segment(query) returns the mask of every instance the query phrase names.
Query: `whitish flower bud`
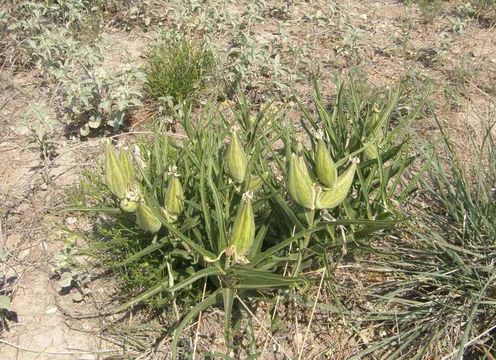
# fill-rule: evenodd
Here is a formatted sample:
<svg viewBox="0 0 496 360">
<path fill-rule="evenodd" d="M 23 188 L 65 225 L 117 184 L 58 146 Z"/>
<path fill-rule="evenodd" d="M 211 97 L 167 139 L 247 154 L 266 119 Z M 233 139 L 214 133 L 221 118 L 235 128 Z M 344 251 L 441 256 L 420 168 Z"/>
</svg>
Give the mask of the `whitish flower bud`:
<svg viewBox="0 0 496 360">
<path fill-rule="evenodd" d="M 302 156 L 298 156 L 293 153 L 290 161 L 288 179 L 288 189 L 291 197 L 296 203 L 306 208 L 310 209 L 314 209 L 315 193 L 315 187 L 309 174 L 307 166 Z"/>
<path fill-rule="evenodd" d="M 165 193 L 165 198 L 164 205 L 165 209 L 169 215 L 173 218 L 177 218 L 182 212 L 184 207 L 184 199 L 183 190 L 180 181 L 176 175 L 172 175 Z"/>
<path fill-rule="evenodd" d="M 143 201 L 138 205 L 136 214 L 137 222 L 138 226 L 142 229 L 149 232 L 154 233 L 158 232 L 161 227 L 161 223 L 159 219 L 155 215 L 151 209 Z"/>
<path fill-rule="evenodd" d="M 317 176 L 320 182 L 328 188 L 332 188 L 335 186 L 337 179 L 337 168 L 323 140 L 319 138 L 316 152 L 315 167 Z"/>
<path fill-rule="evenodd" d="M 247 158 L 244 150 L 241 145 L 237 135 L 234 132 L 231 137 L 231 140 L 227 150 L 226 156 L 227 168 L 229 174 L 233 180 L 237 183 L 242 183 L 244 180 L 246 171 L 247 163 Z"/>
<path fill-rule="evenodd" d="M 123 211 L 132 213 L 136 211 L 137 209 L 138 203 L 140 199 L 140 193 L 138 187 L 136 185 L 130 186 L 129 189 L 126 193 L 125 197 L 120 201 L 120 207 Z"/>
<path fill-rule="evenodd" d="M 332 189 L 327 190 L 323 190 L 317 195 L 316 200 L 316 209 L 330 209 L 335 207 L 341 204 L 346 198 L 350 190 L 354 177 L 356 170 L 356 162 L 353 162 L 351 166 L 347 169 L 345 173 L 340 176 L 337 180 L 335 187 Z"/>
<path fill-rule="evenodd" d="M 126 198 L 123 198 L 120 202 L 120 207 L 124 212 L 128 212 L 131 213 L 136 211 L 138 206 L 138 204 L 136 201 L 130 200 Z"/>
<path fill-rule="evenodd" d="M 246 257 L 254 241 L 255 235 L 255 226 L 254 215 L 251 201 L 252 195 L 248 191 L 243 195 L 241 204 L 236 216 L 229 240 L 229 246 L 230 250 L 229 253 L 234 253 L 236 259 L 240 260 L 240 262 L 247 262 Z"/>
</svg>

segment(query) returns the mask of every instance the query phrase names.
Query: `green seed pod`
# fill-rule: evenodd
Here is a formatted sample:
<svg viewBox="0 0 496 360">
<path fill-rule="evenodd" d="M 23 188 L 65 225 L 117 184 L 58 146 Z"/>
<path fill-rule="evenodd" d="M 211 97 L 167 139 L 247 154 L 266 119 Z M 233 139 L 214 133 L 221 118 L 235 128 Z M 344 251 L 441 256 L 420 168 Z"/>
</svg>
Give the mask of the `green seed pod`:
<svg viewBox="0 0 496 360">
<path fill-rule="evenodd" d="M 382 142 L 384 138 L 384 132 L 382 127 L 379 123 L 379 115 L 380 111 L 377 105 L 374 105 L 370 119 L 370 125 L 371 131 L 367 139 L 364 143 L 368 143 L 364 151 L 365 157 L 370 160 L 377 159 L 379 155 L 379 147 Z"/>
<path fill-rule="evenodd" d="M 108 187 L 113 194 L 120 199 L 124 198 L 126 194 L 131 178 L 127 170 L 124 168 L 121 160 L 122 156 L 114 150 L 113 146 L 109 142 L 105 148 L 105 175 L 106 183 Z"/>
<path fill-rule="evenodd" d="M 155 233 L 159 231 L 161 227 L 161 223 L 159 219 L 155 215 L 152 211 L 149 206 L 142 202 L 138 205 L 136 215 L 138 227 L 151 233 Z"/>
<path fill-rule="evenodd" d="M 263 181 L 262 177 L 258 176 L 255 176 L 250 179 L 248 186 L 248 191 L 252 193 L 258 192 L 262 187 L 263 183 Z"/>
<path fill-rule="evenodd" d="M 374 104 L 373 108 L 372 109 L 372 113 L 370 119 L 370 125 L 372 129 L 378 124 L 380 110 L 377 104 Z"/>
<path fill-rule="evenodd" d="M 242 183 L 244 180 L 246 171 L 247 163 L 247 158 L 244 150 L 240 144 L 237 134 L 233 132 L 230 143 L 228 147 L 226 155 L 227 169 L 232 179 L 237 183 Z"/>
<path fill-rule="evenodd" d="M 319 138 L 316 153 L 316 160 L 315 158 L 316 172 L 317 176 L 320 182 L 330 189 L 334 188 L 337 180 L 337 168 L 323 140 Z"/>
<path fill-rule="evenodd" d="M 243 196 L 241 205 L 238 210 L 230 236 L 229 241 L 229 245 L 233 250 L 235 258 L 243 259 L 249 251 L 254 241 L 255 235 L 255 224 L 253 210 L 251 202 L 252 195 L 247 191 Z"/>
<path fill-rule="evenodd" d="M 370 143 L 365 147 L 364 151 L 365 157 L 370 160 L 377 159 L 379 154 L 378 151 L 378 146 L 374 143 Z"/>
<path fill-rule="evenodd" d="M 291 197 L 296 203 L 306 208 L 310 209 L 314 209 L 315 193 L 315 189 L 303 157 L 297 155 L 293 153 L 290 161 L 288 179 L 288 189 Z"/>
<path fill-rule="evenodd" d="M 131 213 L 136 211 L 138 206 L 138 204 L 137 202 L 133 200 L 129 200 L 128 198 L 123 198 L 120 202 L 120 207 L 124 212 L 128 212 Z"/>
<path fill-rule="evenodd" d="M 128 182 L 129 184 L 133 178 L 133 170 L 131 160 L 131 156 L 129 152 L 124 150 L 119 153 L 120 162 L 122 169 L 124 175 Z"/>
<path fill-rule="evenodd" d="M 177 176 L 172 175 L 167 188 L 165 196 L 164 207 L 167 212 L 171 217 L 176 218 L 182 213 L 184 206 L 184 199 L 183 190 L 180 182 Z"/>
<path fill-rule="evenodd" d="M 335 207 L 341 204 L 346 198 L 351 188 L 353 181 L 356 169 L 356 163 L 354 162 L 346 171 L 346 172 L 339 177 L 334 188 L 329 190 L 323 190 L 317 195 L 316 202 L 316 209 L 330 209 Z"/>
</svg>

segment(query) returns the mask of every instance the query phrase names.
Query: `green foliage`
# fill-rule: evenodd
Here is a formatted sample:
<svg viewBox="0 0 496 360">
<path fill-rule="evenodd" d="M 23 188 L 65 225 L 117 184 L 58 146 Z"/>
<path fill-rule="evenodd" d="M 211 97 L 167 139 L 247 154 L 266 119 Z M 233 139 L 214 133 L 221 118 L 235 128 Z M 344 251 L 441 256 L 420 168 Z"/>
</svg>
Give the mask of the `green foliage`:
<svg viewBox="0 0 496 360">
<path fill-rule="evenodd" d="M 51 164 L 51 160 L 55 157 L 57 150 L 57 145 L 53 138 L 56 122 L 53 116 L 49 112 L 45 104 L 33 104 L 24 112 L 23 126 L 17 128 L 17 133 L 23 135 L 29 135 L 31 144 L 40 152 L 43 163 L 43 175 L 45 183 L 48 184 L 50 180 L 49 169 Z"/>
<path fill-rule="evenodd" d="M 144 81 L 144 75 L 137 69 L 129 66 L 118 72 L 110 73 L 102 68 L 103 56 L 97 42 L 99 38 L 102 15 L 102 3 L 84 0 L 54 1 L 40 2 L 27 1 L 11 6 L 3 22 L 7 24 L 8 35 L 2 38 L 2 45 L 5 49 L 5 57 L 13 56 L 11 62 L 24 67 L 34 66 L 52 86 L 61 119 L 72 129 L 79 130 L 81 135 L 86 136 L 92 131 L 112 127 L 115 131 L 123 127 L 125 119 L 131 110 L 142 106 L 140 89 Z"/>
<path fill-rule="evenodd" d="M 496 6 L 496 0 L 476 0 L 475 2 L 476 6 L 482 7 L 483 6 Z"/>
<path fill-rule="evenodd" d="M 426 23 L 432 23 L 436 17 L 440 16 L 444 8 L 443 0 L 415 0 L 415 1 L 421 13 L 423 21 Z"/>
<path fill-rule="evenodd" d="M 68 125 L 78 128 L 81 135 L 86 136 L 94 129 L 101 129 L 107 126 L 117 129 L 122 128 L 125 120 L 131 110 L 142 106 L 141 98 L 142 94 L 139 87 L 144 81 L 144 74 L 136 68 L 128 67 L 116 73 L 110 73 L 95 65 L 93 67 L 75 68 L 63 68 L 53 72 L 61 87 L 59 104 L 63 119 Z"/>
<path fill-rule="evenodd" d="M 4 329 L 8 329 L 6 314 L 7 311 L 12 311 L 11 296 L 7 296 L 6 285 L 6 279 L 5 275 L 3 271 L 3 266 L 1 271 L 0 269 L 0 330 Z M 0 265 L 3 265 L 4 265 L 7 255 L 3 247 L 0 247 Z"/>
<path fill-rule="evenodd" d="M 30 66 L 35 65 L 44 72 L 49 68 L 56 68 L 65 63 L 78 60 L 85 62 L 88 56 L 79 56 L 82 54 L 88 52 L 88 48 L 98 36 L 101 17 L 98 6 L 93 6 L 93 1 L 81 0 L 57 1 L 32 1 L 22 2 L 11 6 L 4 21 L 7 26 L 7 35 L 1 39 L 6 50 L 6 57 L 14 51 L 12 62 L 22 66 Z"/>
<path fill-rule="evenodd" d="M 396 190 L 401 174 L 413 160 L 402 152 L 406 140 L 399 135 L 401 127 L 389 134 L 392 119 L 406 126 L 402 119 L 397 118 L 397 97 L 384 98 L 384 106 L 376 123 L 370 128 L 370 111 L 375 103 L 369 103 L 370 98 L 361 98 L 355 87 L 341 85 L 338 100 L 340 115 L 328 120 L 319 94 L 316 101 L 318 118 L 313 118 L 309 110 L 302 107 L 310 125 L 339 128 L 336 133 L 326 132 L 327 139 L 340 166 L 351 156 L 364 157 L 365 145 L 372 139 L 363 135 L 383 131 L 376 158 L 358 164 L 357 176 L 352 180 L 352 190 L 343 204 L 332 211 L 305 209 L 294 203 L 288 195 L 287 179 L 275 176 L 274 172 L 285 174 L 285 158 L 296 146 L 292 125 L 283 126 L 284 112 L 267 108 L 253 116 L 247 101 L 238 101 L 234 119 L 228 121 L 212 103 L 194 120 L 190 108 L 182 108 L 180 120 L 186 138 L 180 142 L 174 141 L 157 131 L 153 141 L 142 139 L 133 149 L 134 181 L 128 182 L 129 189 L 136 186 L 139 199 L 137 215 L 119 211 L 120 199 L 112 196 L 105 183 L 115 181 L 108 177 L 104 182 L 96 175 L 83 192 L 93 199 L 71 210 L 87 210 L 106 213 L 106 221 L 98 226 L 98 235 L 90 241 L 90 253 L 117 274 L 127 292 L 126 301 L 114 311 L 123 311 L 140 304 L 159 307 L 173 303 L 184 309 L 183 315 L 174 328 L 172 346 L 174 357 L 183 329 L 198 313 L 218 304 L 224 305 L 226 344 L 232 347 L 234 339 L 232 321 L 233 315 L 241 310 L 239 302 L 275 294 L 278 289 L 304 291 L 313 278 L 300 275 L 305 272 L 325 265 L 328 258 L 350 244 L 359 244 L 378 231 L 393 227 L 397 218 L 391 198 L 405 200 L 410 189 Z M 167 210 L 169 183 L 178 177 L 184 191 L 184 206 L 176 217 L 170 217 Z M 227 139 L 239 140 L 228 164 L 226 160 Z M 244 177 L 233 180 L 231 176 L 232 167 L 245 166 Z M 252 180 L 258 177 L 263 180 L 260 188 L 250 192 Z M 147 218 L 159 221 L 159 228 L 142 226 Z M 283 152 L 276 150 L 275 144 L 283 140 L 286 145 Z M 314 157 L 311 148 L 303 151 L 310 163 Z M 207 287 L 205 294 L 201 294 L 199 282 Z M 230 136 L 233 127 L 237 128 L 237 137 Z M 139 208 L 145 205 L 148 210 L 140 215 Z M 361 132 L 352 133 L 356 125 Z M 284 271 L 289 266 L 291 276 Z"/>
<path fill-rule="evenodd" d="M 469 144 L 475 148 L 474 153 L 469 162 L 464 164 L 459 158 L 452 141 L 446 129 L 438 122 L 444 144 L 444 148 L 440 148 L 439 156 L 434 159 L 431 174 L 431 183 L 425 183 L 431 195 L 447 217 L 457 234 L 456 241 L 461 244 L 493 245 L 496 238 L 496 207 L 494 201 L 494 184 L 496 177 L 496 161 L 495 156 L 496 146 L 493 133 L 494 123 L 483 123 L 483 127 L 477 135 L 482 141 L 474 137 L 470 138 Z M 449 161 L 445 161 L 442 157 L 444 154 Z"/>
<path fill-rule="evenodd" d="M 381 272 L 386 280 L 368 288 L 367 296 L 378 300 L 374 310 L 363 315 L 375 326 L 395 330 L 376 342 L 368 343 L 366 350 L 356 355 L 357 359 L 372 353 L 382 353 L 381 357 L 394 358 L 420 359 L 437 357 L 459 359 L 465 358 L 482 359 L 492 352 L 496 343 L 493 330 L 496 319 L 496 270 L 494 260 L 496 232 L 496 210 L 493 185 L 496 175 L 496 164 L 494 157 L 496 146 L 493 134 L 494 122 L 489 124 L 473 138 L 471 144 L 475 150 L 469 162 L 461 162 L 447 129 L 437 122 L 441 133 L 441 145 L 426 151 L 426 161 L 433 164 L 429 168 L 429 177 L 423 180 L 424 193 L 430 206 L 423 209 L 418 221 L 412 224 L 405 236 L 393 240 L 381 251 L 382 255 L 375 261 L 369 261 L 368 269 Z"/>
<path fill-rule="evenodd" d="M 158 44 L 153 47 L 149 54 L 146 69 L 147 80 L 146 87 L 151 96 L 157 99 L 173 100 L 174 105 L 186 100 L 194 100 L 199 92 L 205 87 L 208 76 L 211 75 L 214 64 L 214 57 L 212 52 L 201 45 L 196 44 L 191 40 L 183 36 L 177 37 L 168 36 Z"/>
<path fill-rule="evenodd" d="M 356 183 L 359 190 L 356 198 L 347 200 L 344 205 L 331 213 L 334 218 L 348 217 L 354 219 L 385 219 L 395 212 L 394 202 L 403 203 L 415 188 L 416 182 L 403 186 L 402 181 L 405 170 L 414 161 L 414 157 L 410 155 L 408 147 L 408 127 L 418 115 L 423 105 L 423 101 L 406 113 L 397 111 L 403 99 L 403 85 L 399 86 L 396 91 L 383 92 L 362 86 L 352 77 L 348 83 L 340 82 L 334 103 L 330 106 L 326 105 L 317 87 L 315 101 L 315 110 L 313 114 L 300 103 L 303 116 L 302 125 L 311 141 L 312 149 L 317 147 L 316 133 L 322 137 L 333 158 L 341 168 L 340 173 L 344 171 L 344 165 L 352 158 L 357 157 L 359 161 Z M 285 139 L 294 138 L 297 134 L 289 134 Z M 312 154 L 307 154 L 308 158 L 313 160 Z"/>
</svg>

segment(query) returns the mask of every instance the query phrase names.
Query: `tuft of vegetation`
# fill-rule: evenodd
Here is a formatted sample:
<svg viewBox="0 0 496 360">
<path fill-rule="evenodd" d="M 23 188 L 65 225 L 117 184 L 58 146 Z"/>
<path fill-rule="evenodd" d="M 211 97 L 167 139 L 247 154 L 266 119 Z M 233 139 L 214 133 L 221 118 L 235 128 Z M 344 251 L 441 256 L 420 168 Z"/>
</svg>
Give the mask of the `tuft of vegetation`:
<svg viewBox="0 0 496 360">
<path fill-rule="evenodd" d="M 444 8 L 444 4 L 443 0 L 413 0 L 417 5 L 419 9 L 424 23 L 431 23 L 443 12 Z"/>
<path fill-rule="evenodd" d="M 185 100 L 194 101 L 201 90 L 206 86 L 208 78 L 212 73 L 215 63 L 212 51 L 196 43 L 184 36 L 176 37 L 169 36 L 153 47 L 149 54 L 145 71 L 147 77 L 146 88 L 151 96 L 156 99 L 172 100 L 172 104 L 177 104 Z"/>
<path fill-rule="evenodd" d="M 9 329 L 7 321 L 8 319 L 8 313 L 12 311 L 11 295 L 8 287 L 6 275 L 4 272 L 4 265 L 6 261 L 7 257 L 7 253 L 3 246 L 0 249 L 0 263 L 1 267 L 0 272 L 0 332 L 5 329 L 7 330 Z"/>
<path fill-rule="evenodd" d="M 459 359 L 468 358 L 474 359 L 491 358 L 496 344 L 495 332 L 496 312 L 496 269 L 494 258 L 496 231 L 496 210 L 493 187 L 496 171 L 494 156 L 496 145 L 492 132 L 495 123 L 490 124 L 472 139 L 475 150 L 469 164 L 462 164 L 450 136 L 438 120 L 438 125 L 441 132 L 441 144 L 435 149 L 428 150 L 429 177 L 423 181 L 422 187 L 426 192 L 426 199 L 431 206 L 422 209 L 419 217 L 400 238 L 392 239 L 389 244 L 380 249 L 382 254 L 388 254 L 368 263 L 367 269 L 382 273 L 386 280 L 368 288 L 367 296 L 377 302 L 372 310 L 363 315 L 377 327 L 383 329 L 383 334 L 377 342 L 367 345 L 357 358 L 377 351 L 385 358 L 398 358 L 421 359 L 438 357 Z"/>
<path fill-rule="evenodd" d="M 129 346 L 143 351 L 135 357 L 187 357 L 201 352 L 205 358 L 263 358 L 270 340 L 288 358 L 330 357 L 398 359 L 494 358 L 496 344 L 495 201 L 496 162 L 492 123 L 468 146 L 478 150 L 470 160 L 461 157 L 446 129 L 437 122 L 442 140 L 435 146 L 412 143 L 411 122 L 422 117 L 432 118 L 424 93 L 430 88 L 446 97 L 436 105 L 441 114 L 445 105 L 461 111 L 477 93 L 489 99 L 495 91 L 480 81 L 490 61 L 484 44 L 469 49 L 459 44 L 462 36 L 472 37 L 482 28 L 489 29 L 496 18 L 496 0 L 476 0 L 464 3 L 439 0 L 406 0 L 405 18 L 374 7 L 360 7 L 360 12 L 335 2 L 276 2 L 172 1 L 164 11 L 163 1 L 5 0 L 0 7 L 0 56 L 7 79 L 20 73 L 21 92 L 27 76 L 51 99 L 29 104 L 18 134 L 28 135 L 41 156 L 40 171 L 48 185 L 51 169 L 65 141 L 55 141 L 61 120 L 70 134 L 88 136 L 126 130 L 126 120 L 166 119 L 141 137 L 119 134 L 104 146 L 103 169 L 84 158 L 85 176 L 77 192 L 71 189 L 72 212 L 91 214 L 82 223 L 67 219 L 68 230 L 63 249 L 53 260 L 61 295 L 72 293 L 75 303 L 92 297 L 86 286 L 96 278 L 117 280 L 104 312 L 112 322 L 105 330 L 120 328 L 119 337 Z M 165 26 L 168 30 L 150 49 L 143 68 L 130 64 L 117 71 L 108 71 L 113 49 L 107 49 L 101 31 L 138 28 L 153 35 Z M 314 355 L 304 352 L 307 335 L 316 327 L 330 329 L 322 319 L 346 332 L 346 352 Z M 223 321 L 224 342 L 200 345 L 202 317 Z M 327 82 L 333 73 L 355 72 L 357 77 L 337 82 L 333 96 L 321 92 L 316 80 L 313 99 L 307 81 L 309 75 Z M 0 272 L 0 330 L 7 327 L 14 290 Z M 295 351 L 289 355 L 274 337 L 287 337 L 292 314 L 296 320 Z M 389 83 L 390 76 L 407 77 L 396 90 L 368 87 L 365 72 L 374 72 L 374 83 Z M 5 106 L 10 107 L 18 86 L 17 78 L 6 88 Z M 383 28 L 370 31 L 376 17 L 389 18 Z M 118 321 L 130 314 L 141 324 L 129 326 Z M 414 29 L 419 17 L 431 31 L 420 33 Z M 301 340 L 298 326 L 304 323 L 308 330 Z M 143 99 L 157 105 L 144 108 Z M 190 325 L 198 318 L 195 335 Z M 360 63 L 374 64 L 360 71 Z M 0 265 L 7 260 L 0 251 Z M 205 102 L 207 90 L 214 95 Z"/>
<path fill-rule="evenodd" d="M 102 69 L 98 62 L 89 67 L 63 68 L 53 73 L 60 86 L 58 104 L 62 119 L 70 129 L 77 129 L 82 136 L 87 136 L 94 132 L 108 129 L 119 130 L 123 128 L 132 110 L 142 107 L 142 92 L 141 87 L 145 80 L 144 73 L 135 67 L 129 66 L 116 73 L 110 73 Z"/>
<path fill-rule="evenodd" d="M 121 71 L 110 73 L 103 70 L 103 55 L 98 43 L 100 32 L 100 24 L 103 15 L 100 2 L 95 5 L 92 1 L 80 0 L 61 1 L 56 0 L 41 2 L 29 1 L 11 5 L 8 12 L 0 19 L 6 26 L 5 36 L 0 39 L 0 45 L 4 50 L 4 60 L 21 68 L 35 68 L 47 82 L 58 107 L 59 119 L 65 122 L 70 131 L 75 130 L 83 137 L 95 132 L 112 128 L 116 130 L 122 129 L 126 119 L 132 110 L 142 106 L 142 85 L 144 81 L 144 74 L 135 67 L 128 66 Z"/>
<path fill-rule="evenodd" d="M 370 240 L 375 233 L 389 229 L 401 219 L 395 204 L 407 200 L 413 186 L 400 186 L 403 173 L 414 160 L 408 154 L 405 133 L 416 112 L 403 116 L 397 107 L 401 92 L 381 94 L 359 90 L 352 78 L 348 84 L 339 84 L 340 90 L 331 110 L 327 111 L 317 87 L 314 112 L 300 104 L 304 117 L 302 124 L 307 130 L 311 143 L 298 142 L 292 124 L 284 124 L 284 111 L 263 111 L 253 115 L 246 100 L 238 102 L 234 119 L 225 119 L 213 104 L 193 122 L 190 111 L 183 109 L 180 121 L 186 137 L 181 143 L 158 133 L 151 142 L 143 138 L 134 148 L 133 155 L 126 149 L 118 150 L 107 143 L 104 173 L 91 175 L 94 181 L 85 186 L 83 206 L 74 208 L 106 213 L 106 217 L 94 238 L 89 233 L 91 254 L 106 268 L 113 270 L 128 291 L 124 301 L 113 312 L 121 312 L 146 303 L 150 309 L 175 308 L 178 321 L 171 329 L 173 358 L 177 356 L 182 333 L 190 321 L 212 306 L 223 305 L 226 344 L 230 352 L 238 347 L 239 336 L 234 325 L 246 317 L 246 304 L 263 297 L 274 297 L 279 290 L 305 292 L 309 284 L 317 280 L 311 274 L 322 267 L 327 276 L 331 275 L 330 260 Z M 284 149 L 278 150 L 276 144 L 282 142 Z M 190 347 L 184 341 L 182 347 Z"/>
</svg>

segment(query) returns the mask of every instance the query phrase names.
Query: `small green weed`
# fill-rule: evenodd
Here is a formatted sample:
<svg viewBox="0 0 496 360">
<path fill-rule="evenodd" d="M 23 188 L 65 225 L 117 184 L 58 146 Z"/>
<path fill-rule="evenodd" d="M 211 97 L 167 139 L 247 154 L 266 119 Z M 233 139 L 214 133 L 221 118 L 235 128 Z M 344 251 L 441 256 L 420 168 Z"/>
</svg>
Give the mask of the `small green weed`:
<svg viewBox="0 0 496 360">
<path fill-rule="evenodd" d="M 92 45 L 99 36 L 99 29 L 101 17 L 98 6 L 93 6 L 91 1 L 83 0 L 75 0 L 63 1 L 58 0 L 44 2 L 36 1 L 16 2 L 10 6 L 4 20 L 7 30 L 0 39 L 5 50 L 5 56 L 10 63 L 24 67 L 37 66 L 42 72 L 50 68 L 56 68 L 66 63 L 77 59 L 84 62 L 87 56 L 81 56 L 81 51 Z"/>
<path fill-rule="evenodd" d="M 7 253 L 2 245 L 0 248 L 0 331 L 9 329 L 7 321 L 7 312 L 12 311 L 11 297 L 7 289 L 7 280 L 4 271 L 5 270 L 4 265 L 5 261 L 7 258 Z"/>
<path fill-rule="evenodd" d="M 131 110 L 141 107 L 142 92 L 141 87 L 145 80 L 145 76 L 138 68 L 128 67 L 117 73 L 109 73 L 100 68 L 98 62 L 91 67 L 76 68 L 64 67 L 52 72 L 60 85 L 59 96 L 59 110 L 63 115 L 63 119 L 69 127 L 77 129 L 82 136 L 87 136 L 93 131 L 102 130 L 110 127 L 117 131 L 122 128 Z"/>
<path fill-rule="evenodd" d="M 29 136 L 31 145 L 35 147 L 40 152 L 42 163 L 41 169 L 42 167 L 43 179 L 47 185 L 51 180 L 50 173 L 52 159 L 56 156 L 57 150 L 57 143 L 54 139 L 54 134 L 57 123 L 48 110 L 46 104 L 32 104 L 27 110 L 24 115 L 24 125 L 17 128 L 17 132 L 20 134 Z"/>
<path fill-rule="evenodd" d="M 472 61 L 467 58 L 463 58 L 450 73 L 450 82 L 444 87 L 444 94 L 446 98 L 453 106 L 460 107 L 463 105 L 463 101 L 470 98 L 470 87 L 471 83 L 478 73 L 479 69 L 475 68 Z"/>
<path fill-rule="evenodd" d="M 440 16 L 444 9 L 444 5 L 443 0 L 415 0 L 414 2 L 416 3 L 420 11 L 422 18 L 423 23 L 432 23 L 436 17 Z"/>
<path fill-rule="evenodd" d="M 135 68 L 128 67 L 117 73 L 107 73 L 102 69 L 103 55 L 98 44 L 102 14 L 102 3 L 83 0 L 72 0 L 68 1 L 52 0 L 54 1 L 36 2 L 30 1 L 12 5 L 1 21 L 7 25 L 7 36 L 1 38 L 1 46 L 5 48 L 5 55 L 11 62 L 23 67 L 35 67 L 47 82 L 58 107 L 59 119 L 66 123 L 70 132 L 75 129 L 84 137 L 93 132 L 111 127 L 115 130 L 121 129 L 131 110 L 141 106 L 142 86 L 144 79 L 142 72 Z"/>
<path fill-rule="evenodd" d="M 145 70 L 147 78 L 146 87 L 150 95 L 156 99 L 171 99 L 174 104 L 178 104 L 182 101 L 195 99 L 200 91 L 206 86 L 208 78 L 212 73 L 215 64 L 213 52 L 183 36 L 179 37 L 169 37 L 153 47 L 149 53 L 147 65 Z"/>
</svg>

